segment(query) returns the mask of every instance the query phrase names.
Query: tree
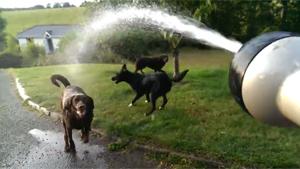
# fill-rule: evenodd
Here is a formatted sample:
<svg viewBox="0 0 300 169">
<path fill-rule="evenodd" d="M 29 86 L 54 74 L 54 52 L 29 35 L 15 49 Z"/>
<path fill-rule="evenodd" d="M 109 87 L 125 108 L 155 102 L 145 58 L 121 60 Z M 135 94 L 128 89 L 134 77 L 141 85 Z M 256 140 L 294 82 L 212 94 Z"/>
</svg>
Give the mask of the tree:
<svg viewBox="0 0 300 169">
<path fill-rule="evenodd" d="M 6 52 L 14 54 L 18 54 L 20 53 L 20 49 L 17 39 L 15 39 L 12 35 L 8 35 L 6 38 L 6 42 L 7 46 L 5 50 Z"/>
<path fill-rule="evenodd" d="M 30 8 L 34 9 L 42 9 L 46 8 L 42 5 L 36 5 Z"/>
<path fill-rule="evenodd" d="M 62 6 L 64 8 L 71 7 L 70 3 L 68 2 L 64 2 Z"/>
<path fill-rule="evenodd" d="M 46 8 L 51 8 L 51 3 L 47 3 Z"/>
<path fill-rule="evenodd" d="M 173 64 L 174 68 L 173 73 L 173 77 L 174 81 L 178 82 L 182 80 L 185 76 L 189 70 L 187 69 L 180 73 L 179 62 L 179 44 L 182 38 L 181 34 L 170 31 L 163 30 L 162 32 L 164 39 L 168 41 L 169 47 L 173 56 Z"/>
<path fill-rule="evenodd" d="M 4 20 L 1 16 L 0 14 L 0 51 L 4 50 L 6 46 L 6 38 L 5 40 L 6 34 L 5 35 L 4 31 L 6 24 L 6 20 Z"/>
<path fill-rule="evenodd" d="M 56 2 L 55 4 L 54 2 L 53 8 L 61 8 L 62 7 L 60 3 Z"/>
</svg>

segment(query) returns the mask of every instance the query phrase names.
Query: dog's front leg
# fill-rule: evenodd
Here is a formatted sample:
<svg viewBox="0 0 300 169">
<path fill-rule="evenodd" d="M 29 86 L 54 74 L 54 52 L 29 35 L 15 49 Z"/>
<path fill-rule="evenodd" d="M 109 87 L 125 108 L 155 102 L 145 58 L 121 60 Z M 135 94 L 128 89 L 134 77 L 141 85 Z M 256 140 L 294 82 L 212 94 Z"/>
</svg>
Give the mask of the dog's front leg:
<svg viewBox="0 0 300 169">
<path fill-rule="evenodd" d="M 132 101 L 128 106 L 128 107 L 132 107 L 138 99 L 142 96 L 144 95 L 140 93 L 137 93 L 135 97 Z"/>
<path fill-rule="evenodd" d="M 85 128 L 84 128 L 82 129 L 81 130 L 81 138 L 83 142 L 84 143 L 88 143 L 89 139 L 89 130 Z"/>
<path fill-rule="evenodd" d="M 72 128 L 68 127 L 70 128 L 67 128 L 67 132 L 70 146 L 70 150 L 73 152 L 76 152 L 75 147 L 74 140 L 73 142 L 72 135 Z"/>
<path fill-rule="evenodd" d="M 70 151 L 70 147 L 68 137 L 66 125 L 64 119 L 63 122 L 64 130 L 64 134 L 65 148 L 65 152 L 69 152 Z"/>
</svg>

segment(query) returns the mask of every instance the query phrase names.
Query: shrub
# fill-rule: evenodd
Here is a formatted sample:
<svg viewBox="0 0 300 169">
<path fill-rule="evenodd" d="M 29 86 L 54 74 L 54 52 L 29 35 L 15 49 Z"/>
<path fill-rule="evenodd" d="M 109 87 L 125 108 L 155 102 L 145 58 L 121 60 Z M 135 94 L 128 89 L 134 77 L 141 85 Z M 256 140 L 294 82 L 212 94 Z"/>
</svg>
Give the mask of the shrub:
<svg viewBox="0 0 300 169">
<path fill-rule="evenodd" d="M 45 49 L 41 46 L 39 46 L 33 43 L 28 43 L 26 48 L 23 50 L 22 54 L 24 58 L 23 59 L 23 66 L 31 66 L 44 65 L 45 59 Z"/>
<path fill-rule="evenodd" d="M 134 61 L 139 57 L 151 54 L 152 51 L 162 50 L 166 51 L 168 47 L 168 43 L 162 38 L 161 34 L 157 31 L 143 29 L 139 27 L 130 27 L 125 25 L 121 28 L 116 27 L 107 31 L 102 31 L 98 34 L 95 35 L 88 39 L 83 50 L 79 51 L 78 49 L 82 48 L 82 42 L 86 40 L 82 34 L 78 35 L 74 33 L 66 36 L 60 41 L 59 46 L 59 52 L 55 54 L 60 56 L 64 58 L 56 57 L 50 59 L 48 64 L 71 63 L 75 60 L 81 63 L 95 63 L 99 62 L 112 63 L 120 62 L 125 59 L 127 60 Z"/>
<path fill-rule="evenodd" d="M 24 51 L 24 56 L 27 57 L 38 58 L 42 55 L 45 55 L 45 51 L 44 48 L 33 43 L 28 43 L 27 46 Z"/>
<path fill-rule="evenodd" d="M 6 47 L 5 51 L 9 53 L 20 54 L 20 49 L 17 39 L 10 35 L 9 34 L 6 38 Z"/>
<path fill-rule="evenodd" d="M 5 52 L 0 54 L 0 68 L 5 68 L 16 67 L 20 67 L 22 64 L 22 57 L 19 55 L 11 53 Z"/>
<path fill-rule="evenodd" d="M 129 29 L 125 29 L 122 31 L 118 31 L 110 38 L 107 37 L 102 43 L 106 44 L 105 45 L 110 47 L 112 51 L 126 59 L 133 61 L 137 58 L 145 55 L 149 55 L 152 51 L 157 49 L 164 50 L 166 49 L 167 45 L 165 41 L 162 38 L 159 32 L 150 30 L 147 30 L 139 28 L 127 28 Z"/>
</svg>

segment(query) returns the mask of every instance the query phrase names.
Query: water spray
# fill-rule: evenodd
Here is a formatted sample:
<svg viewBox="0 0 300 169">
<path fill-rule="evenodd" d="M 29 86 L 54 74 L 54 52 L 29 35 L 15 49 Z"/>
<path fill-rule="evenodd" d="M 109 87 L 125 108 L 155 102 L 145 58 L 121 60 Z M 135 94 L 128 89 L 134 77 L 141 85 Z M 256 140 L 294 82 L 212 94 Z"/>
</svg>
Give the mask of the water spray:
<svg viewBox="0 0 300 169">
<path fill-rule="evenodd" d="M 229 83 L 231 91 L 239 105 L 247 112 L 256 119 L 262 122 L 273 125 L 286 127 L 300 125 L 300 47 L 300 36 L 296 34 L 288 32 L 271 32 L 259 36 L 244 44 L 236 54 L 232 61 L 229 74 Z"/>
<path fill-rule="evenodd" d="M 101 32 L 109 30 L 110 31 L 114 30 L 118 26 L 122 26 L 123 24 L 135 26 L 142 25 L 147 28 L 154 28 L 158 30 L 162 29 L 165 30 L 171 30 L 175 32 L 179 33 L 188 38 L 193 39 L 204 44 L 205 44 L 230 51 L 234 53 L 238 51 L 242 45 L 241 43 L 232 39 L 228 39 L 219 33 L 202 25 L 201 27 L 190 20 L 178 16 L 172 15 L 164 11 L 157 9 L 144 8 L 132 7 L 122 7 L 124 8 L 112 9 L 103 11 L 100 13 L 95 15 L 91 21 L 87 25 L 84 29 L 82 33 L 83 35 L 83 39 L 77 40 L 81 42 L 80 43 L 77 48 L 78 48 L 79 52 L 77 52 L 79 55 L 91 50 L 93 47 L 92 41 L 97 37 L 97 34 L 101 34 Z"/>
<path fill-rule="evenodd" d="M 159 29 L 165 29 L 182 34 L 184 36 L 214 47 L 221 48 L 236 54 L 231 63 L 229 78 L 229 83 L 231 91 L 235 99 L 242 108 L 252 116 L 260 121 L 273 125 L 282 126 L 291 126 L 300 125 L 300 56 L 299 58 L 300 50 L 299 46 L 300 42 L 300 37 L 294 33 L 284 32 L 280 32 L 266 33 L 251 40 L 243 45 L 239 42 L 225 37 L 215 31 L 204 26 L 200 27 L 194 23 L 188 20 L 157 9 L 129 7 L 113 10 L 107 10 L 96 16 L 92 20 L 85 28 L 83 32 L 83 39 L 78 40 L 79 44 L 75 47 L 78 49 L 76 53 L 80 55 L 86 51 L 92 51 L 94 46 L 91 39 L 96 38 L 99 33 L 106 30 L 110 30 L 117 25 L 124 23 L 132 25 L 136 24 L 140 24 Z"/>
</svg>

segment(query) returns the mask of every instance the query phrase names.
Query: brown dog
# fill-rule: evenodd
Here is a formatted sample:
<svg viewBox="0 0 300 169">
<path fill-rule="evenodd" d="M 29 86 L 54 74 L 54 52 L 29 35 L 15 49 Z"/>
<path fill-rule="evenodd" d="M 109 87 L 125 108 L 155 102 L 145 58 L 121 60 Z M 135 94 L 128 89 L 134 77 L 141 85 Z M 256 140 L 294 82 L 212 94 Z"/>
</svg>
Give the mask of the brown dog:
<svg viewBox="0 0 300 169">
<path fill-rule="evenodd" d="M 74 142 L 72 138 L 72 129 L 81 129 L 81 138 L 85 144 L 89 141 L 89 132 L 91 129 L 91 124 L 93 117 L 93 112 L 94 106 L 93 99 L 90 97 L 79 87 L 71 85 L 69 81 L 65 77 L 61 75 L 51 75 L 51 81 L 55 86 L 60 87 L 59 82 L 63 84 L 65 88 L 62 95 L 61 102 L 61 106 L 63 113 L 63 123 L 65 134 L 64 133 L 65 147 L 65 152 L 71 152 L 69 151 L 75 152 L 75 146 Z"/>
<path fill-rule="evenodd" d="M 143 69 L 146 67 L 148 67 L 152 69 L 156 72 L 161 70 L 168 61 L 168 55 L 161 55 L 161 56 L 154 58 L 150 58 L 144 57 L 137 59 L 136 64 L 135 63 L 136 68 L 135 73 L 137 73 L 140 69 L 141 73 L 143 73 L 144 75 Z"/>
</svg>

